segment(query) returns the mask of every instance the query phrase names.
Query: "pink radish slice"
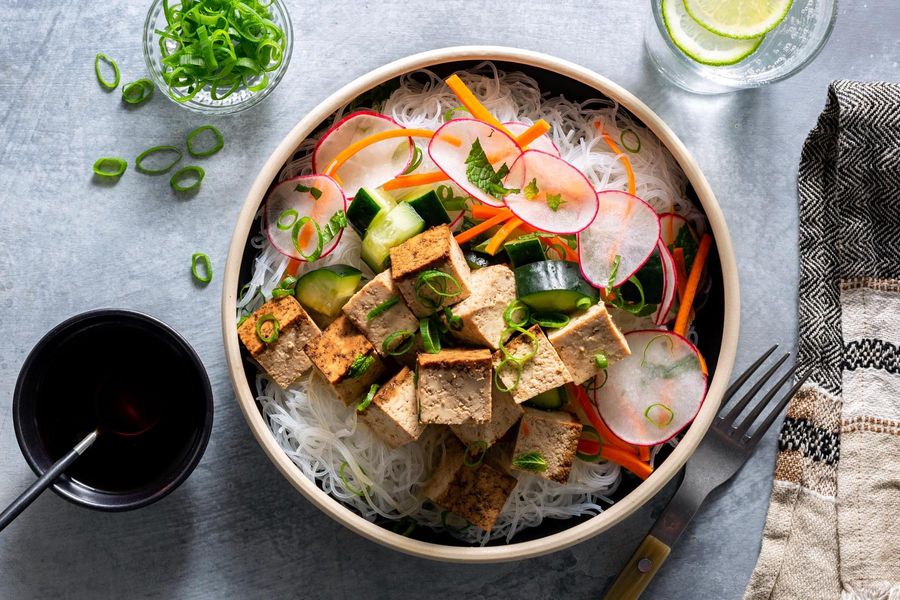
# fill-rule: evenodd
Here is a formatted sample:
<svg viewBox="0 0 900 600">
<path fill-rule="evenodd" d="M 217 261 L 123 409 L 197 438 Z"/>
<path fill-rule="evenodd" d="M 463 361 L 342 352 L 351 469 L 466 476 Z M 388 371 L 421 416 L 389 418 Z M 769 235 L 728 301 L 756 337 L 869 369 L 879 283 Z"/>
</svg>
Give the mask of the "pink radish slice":
<svg viewBox="0 0 900 600">
<path fill-rule="evenodd" d="M 307 215 L 323 229 L 335 213 L 346 209 L 346 199 L 341 188 L 333 178 L 323 175 L 307 175 L 293 178 L 282 182 L 272 189 L 266 201 L 264 216 L 265 229 L 268 239 L 279 252 L 293 259 L 304 260 L 293 244 L 291 224 Z M 313 253 L 317 244 L 317 236 L 313 234 L 307 243 L 301 248 L 304 254 L 309 255 Z M 342 231 L 323 247 L 322 258 L 330 253 L 338 243 L 342 235 Z M 307 187 L 310 191 L 301 191 Z"/>
<path fill-rule="evenodd" d="M 697 235 L 684 217 L 671 213 L 659 214 L 660 226 L 660 237 L 667 246 L 671 246 L 675 241 L 679 233 L 683 227 L 687 226 L 695 242 L 697 239 Z"/>
<path fill-rule="evenodd" d="M 559 150 L 548 134 L 544 134 L 529 144 L 523 149 L 536 150 L 540 150 L 558 157 L 562 156 Z M 506 128 L 515 136 L 519 136 L 530 128 L 530 125 L 520 122 L 513 121 L 503 123 Z"/>
<path fill-rule="evenodd" d="M 658 325 L 663 324 L 669 320 L 669 314 L 675 299 L 678 287 L 678 276 L 674 258 L 661 238 L 657 242 L 657 251 L 662 265 L 663 286 L 662 299 L 656 311 L 653 315 L 654 322 Z"/>
<path fill-rule="evenodd" d="M 411 138 L 391 139 L 376 143 L 358 152 L 340 167 L 336 174 L 348 194 L 354 195 L 360 187 L 378 187 L 402 174 L 412 162 L 414 154 L 414 144 Z M 391 118 L 371 111 L 357 111 L 345 117 L 329 129 L 318 142 L 313 153 L 312 169 L 316 173 L 324 171 L 339 153 L 353 143 L 377 133 L 405 128 Z"/>
<path fill-rule="evenodd" d="M 707 384 L 699 352 L 689 341 L 674 333 L 657 330 L 632 331 L 624 336 L 631 350 L 629 356 L 609 366 L 607 383 L 598 391 L 597 406 L 600 417 L 615 434 L 628 443 L 640 446 L 652 446 L 666 442 L 681 431 L 695 418 L 705 397 Z"/>
<path fill-rule="evenodd" d="M 538 150 L 527 150 L 517 158 L 504 182 L 505 187 L 520 190 L 505 197 L 505 203 L 514 214 L 528 224 L 547 232 L 559 234 L 572 234 L 583 230 L 594 221 L 598 210 L 598 195 L 590 182 L 578 169 L 557 156 Z M 529 200 L 527 187 L 532 181 L 536 183 L 537 194 Z"/>
<path fill-rule="evenodd" d="M 629 279 L 648 259 L 656 247 L 660 232 L 658 216 L 650 205 L 633 195 L 620 191 L 609 190 L 598 193 L 599 211 L 592 223 L 578 235 L 579 259 L 583 276 L 596 287 L 608 288 L 612 274 L 612 287 L 616 287 Z M 618 256 L 618 267 L 614 267 Z"/>
<path fill-rule="evenodd" d="M 488 194 L 469 181 L 466 172 L 467 168 L 466 161 L 475 141 L 479 140 L 483 149 L 495 171 L 499 170 L 503 164 L 510 166 L 522 152 L 513 138 L 489 124 L 474 119 L 462 118 L 449 121 L 440 127 L 430 141 L 428 148 L 429 156 L 436 166 L 469 195 L 489 205 L 496 207 L 503 206 L 503 201 Z"/>
</svg>

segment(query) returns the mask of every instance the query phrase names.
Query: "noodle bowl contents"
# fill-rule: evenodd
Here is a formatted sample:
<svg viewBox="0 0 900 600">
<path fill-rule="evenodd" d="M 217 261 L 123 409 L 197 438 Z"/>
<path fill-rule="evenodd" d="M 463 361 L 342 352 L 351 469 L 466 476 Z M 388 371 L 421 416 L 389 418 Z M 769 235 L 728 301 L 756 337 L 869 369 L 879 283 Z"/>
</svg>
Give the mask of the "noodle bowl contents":
<svg viewBox="0 0 900 600">
<path fill-rule="evenodd" d="M 329 129 L 304 141 L 284 168 L 260 212 L 261 233 L 251 242 L 259 251 L 238 301 L 238 333 L 248 357 L 258 366 L 257 399 L 279 445 L 308 479 L 367 519 L 385 523 L 406 536 L 425 526 L 474 544 L 506 540 L 548 518 L 559 519 L 601 513 L 624 478 L 647 478 L 661 449 L 691 423 L 705 397 L 707 374 L 691 323 L 706 291 L 705 263 L 712 243 L 705 219 L 688 198 L 686 178 L 656 136 L 606 98 L 579 103 L 541 93 L 536 82 L 522 73 L 502 73 L 488 62 L 443 80 L 427 70 L 416 73 L 336 114 Z"/>
</svg>

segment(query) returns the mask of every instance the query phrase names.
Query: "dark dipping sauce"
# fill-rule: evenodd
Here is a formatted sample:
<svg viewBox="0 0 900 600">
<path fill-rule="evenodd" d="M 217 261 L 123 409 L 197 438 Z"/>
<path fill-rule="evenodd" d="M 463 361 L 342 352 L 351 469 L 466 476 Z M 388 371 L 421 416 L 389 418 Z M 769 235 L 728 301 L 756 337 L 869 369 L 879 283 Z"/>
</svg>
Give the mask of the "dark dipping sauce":
<svg viewBox="0 0 900 600">
<path fill-rule="evenodd" d="M 50 458 L 55 461 L 97 427 L 100 431 L 98 439 L 66 472 L 73 479 L 88 487 L 107 492 L 130 492 L 155 485 L 186 459 L 201 432 L 204 416 L 199 402 L 189 400 L 203 395 L 194 367 L 171 341 L 157 332 L 126 323 L 98 323 L 63 338 L 48 354 L 45 374 L 33 390 L 34 414 L 38 435 Z"/>
</svg>

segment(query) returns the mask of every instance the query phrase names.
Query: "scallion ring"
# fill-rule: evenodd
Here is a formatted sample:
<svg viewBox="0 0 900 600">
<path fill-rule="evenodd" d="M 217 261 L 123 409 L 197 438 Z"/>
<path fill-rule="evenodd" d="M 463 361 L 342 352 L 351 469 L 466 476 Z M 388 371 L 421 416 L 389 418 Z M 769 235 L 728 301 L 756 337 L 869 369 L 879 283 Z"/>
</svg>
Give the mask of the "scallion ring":
<svg viewBox="0 0 900 600">
<path fill-rule="evenodd" d="M 382 349 L 386 355 L 397 356 L 407 353 L 412 348 L 415 342 L 415 332 L 404 330 L 399 330 L 388 335 L 382 342 Z"/>
<path fill-rule="evenodd" d="M 494 371 L 494 385 L 499 391 L 508 393 L 514 391 L 518 386 L 522 374 L 523 366 L 516 358 L 505 358 L 497 365 Z M 506 367 L 511 367 L 515 373 L 515 378 L 512 384 L 508 386 L 503 385 L 501 374 Z"/>
<path fill-rule="evenodd" d="M 499 348 L 506 359 L 514 359 L 522 363 L 526 362 L 536 356 L 539 346 L 539 341 L 534 333 L 521 327 L 507 327 L 501 334 L 501 341 Z M 510 335 L 516 332 L 520 333 L 520 338 L 529 338 L 532 347 L 531 351 L 521 356 L 513 356 L 506 347 L 503 341 Z"/>
<path fill-rule="evenodd" d="M 650 405 L 649 405 L 643 414 L 648 421 L 660 428 L 665 427 L 671 423 L 674 418 L 674 413 L 671 408 L 660 403 L 655 403 Z M 649 414 L 655 409 L 662 411 L 664 416 L 667 417 L 663 423 L 663 419 L 658 419 L 654 420 Z"/>
<path fill-rule="evenodd" d="M 400 298 L 396 296 L 393 296 L 380 303 L 367 313 L 367 320 L 371 320 L 381 315 L 389 310 L 394 306 L 400 302 Z"/>
<path fill-rule="evenodd" d="M 364 496 L 364 491 L 357 489 L 350 484 L 345 474 L 345 470 L 349 465 L 346 461 L 342 462 L 339 468 L 339 477 L 343 483 L 348 492 L 355 495 L 360 497 Z"/>
<path fill-rule="evenodd" d="M 508 304 L 503 314 L 503 319 L 507 326 L 512 327 L 523 327 L 527 325 L 529 321 L 531 313 L 530 307 L 520 300 L 516 299 Z M 521 313 L 521 318 L 516 318 L 519 313 Z"/>
<path fill-rule="evenodd" d="M 462 318 L 457 315 L 454 315 L 450 307 L 446 307 L 444 310 L 444 316 L 446 320 L 448 328 L 454 331 L 459 331 L 463 329 L 464 324 Z"/>
<path fill-rule="evenodd" d="M 173 174 L 170 180 L 170 185 L 175 192 L 188 192 L 193 191 L 199 188 L 205 176 L 205 172 L 201 167 L 193 165 L 189 165 L 178 170 Z M 196 179 L 193 182 L 186 186 L 181 183 L 185 179 L 189 180 L 192 178 Z"/>
<path fill-rule="evenodd" d="M 272 298 L 278 299 L 293 295 L 293 290 L 278 288 L 272 289 Z"/>
<path fill-rule="evenodd" d="M 211 281 L 213 276 L 211 262 L 209 256 L 203 253 L 195 253 L 192 255 L 191 266 L 191 273 L 194 278 L 201 283 L 207 284 Z M 198 268 L 202 266 L 204 272 L 201 274 Z"/>
<path fill-rule="evenodd" d="M 309 216 L 304 216 L 296 221 L 292 229 L 291 238 L 296 251 L 303 260 L 310 262 L 317 260 L 321 255 L 324 244 L 324 238 L 319 224 Z M 317 241 L 316 247 L 311 254 L 305 254 L 300 246 L 299 236 L 302 229 L 307 223 L 311 223 L 314 227 Z"/>
<path fill-rule="evenodd" d="M 142 103 L 152 98 L 154 86 L 153 82 L 146 78 L 142 78 L 124 85 L 122 89 L 122 100 L 128 104 L 137 105 Z"/>
<path fill-rule="evenodd" d="M 278 339 L 280 331 L 280 324 L 274 314 L 268 313 L 261 316 L 257 319 L 255 326 L 256 335 L 261 341 L 267 344 L 274 343 Z M 267 336 L 263 335 L 262 330 L 263 325 L 270 322 L 272 323 L 272 332 Z"/>
<path fill-rule="evenodd" d="M 620 141 L 623 148 L 630 153 L 635 154 L 639 152 L 641 148 L 641 140 L 637 133 L 631 129 L 626 129 L 621 130 L 620 137 Z"/>
<path fill-rule="evenodd" d="M 110 91 L 114 90 L 120 84 L 120 72 L 116 61 L 101 53 L 98 53 L 95 58 L 95 71 L 97 79 L 100 84 L 105 90 Z M 101 72 L 101 62 L 105 62 L 112 68 L 114 77 L 112 81 L 105 80 Z"/>
<path fill-rule="evenodd" d="M 483 462 L 489 446 L 488 442 L 483 440 L 479 440 L 469 444 L 464 458 L 464 465 L 469 468 L 478 468 Z"/>
<path fill-rule="evenodd" d="M 576 303 L 576 309 L 581 310 L 586 310 L 590 308 L 594 303 L 593 299 L 586 296 L 579 299 Z"/>
<path fill-rule="evenodd" d="M 439 333 L 433 319 L 427 317 L 420 319 L 419 331 L 423 341 L 423 345 L 426 352 L 433 354 L 440 352 L 441 348 Z"/>
<path fill-rule="evenodd" d="M 465 210 L 468 202 L 468 198 L 464 196 L 456 196 L 450 186 L 445 184 L 442 184 L 437 187 L 435 191 L 441 203 L 446 211 L 451 212 Z"/>
<path fill-rule="evenodd" d="M 290 208 L 283 211 L 276 219 L 276 225 L 279 230 L 287 231 L 293 228 L 299 218 L 299 212 L 295 209 Z M 291 219 L 290 221 L 286 222 L 286 219 Z"/>
<path fill-rule="evenodd" d="M 115 157 L 100 157 L 93 165 L 93 172 L 98 176 L 108 178 L 118 178 L 127 170 L 127 162 L 123 159 Z"/>
<path fill-rule="evenodd" d="M 414 290 L 416 298 L 424 307 L 431 309 L 437 309 L 443 304 L 444 298 L 451 298 L 459 295 L 462 291 L 462 285 L 455 277 L 439 270 L 433 269 L 429 269 L 419 274 L 414 285 Z M 431 295 L 426 295 L 423 288 L 427 288 Z"/>
<path fill-rule="evenodd" d="M 531 315 L 531 322 L 546 328 L 561 328 L 566 326 L 570 322 L 570 318 L 568 315 L 558 312 L 536 312 Z"/>
<path fill-rule="evenodd" d="M 135 169 L 142 173 L 150 175 L 155 175 L 167 173 L 170 170 L 182 159 L 183 155 L 181 151 L 178 147 L 166 145 L 155 146 L 148 149 L 139 154 L 135 160 Z M 147 159 L 151 156 L 160 153 L 175 153 L 172 161 L 157 168 L 151 168 L 143 165 L 143 161 Z"/>
<path fill-rule="evenodd" d="M 279 288 L 292 291 L 295 289 L 298 279 L 292 276 L 288 276 L 281 281 Z"/>
<path fill-rule="evenodd" d="M 211 125 L 204 125 L 195 129 L 188 134 L 186 143 L 187 151 L 191 156 L 201 158 L 213 155 L 220 151 L 224 146 L 224 139 L 220 131 L 215 127 Z M 194 147 L 194 141 L 197 136 L 202 134 L 208 131 L 213 134 L 215 142 L 212 146 L 204 150 L 199 150 Z"/>
<path fill-rule="evenodd" d="M 609 366 L 609 361 L 605 354 L 599 352 L 594 355 L 594 361 L 597 368 L 601 370 L 606 370 Z"/>
<path fill-rule="evenodd" d="M 423 153 L 421 149 L 418 145 L 414 145 L 413 156 L 412 160 L 410 162 L 408 167 L 403 171 L 402 175 L 406 175 L 411 173 L 415 171 L 421 164 L 423 159 Z"/>
<path fill-rule="evenodd" d="M 359 412 L 363 412 L 372 402 L 380 387 L 378 384 L 372 384 L 369 388 L 365 396 L 362 401 L 357 404 L 356 409 Z"/>
</svg>

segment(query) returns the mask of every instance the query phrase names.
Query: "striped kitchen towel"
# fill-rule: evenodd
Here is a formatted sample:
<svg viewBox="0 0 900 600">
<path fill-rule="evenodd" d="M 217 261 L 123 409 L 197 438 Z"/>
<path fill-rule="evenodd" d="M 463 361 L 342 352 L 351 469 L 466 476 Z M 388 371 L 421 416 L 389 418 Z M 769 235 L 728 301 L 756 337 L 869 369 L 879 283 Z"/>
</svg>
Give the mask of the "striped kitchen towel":
<svg viewBox="0 0 900 600">
<path fill-rule="evenodd" d="M 829 88 L 827 106 L 804 144 L 798 179 L 800 221 L 799 362 L 813 372 L 810 380 L 790 402 L 780 436 L 773 488 L 758 562 L 745 595 L 745 600 L 900 599 L 900 84 L 835 81 Z"/>
</svg>

